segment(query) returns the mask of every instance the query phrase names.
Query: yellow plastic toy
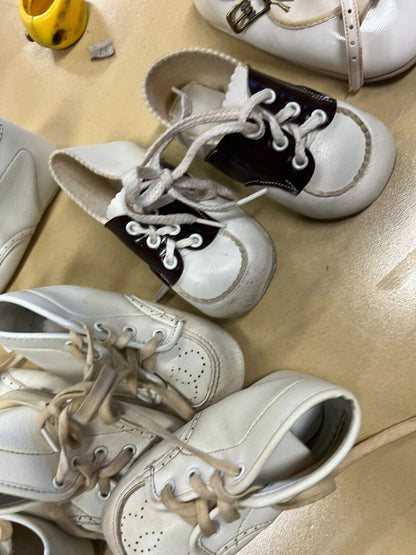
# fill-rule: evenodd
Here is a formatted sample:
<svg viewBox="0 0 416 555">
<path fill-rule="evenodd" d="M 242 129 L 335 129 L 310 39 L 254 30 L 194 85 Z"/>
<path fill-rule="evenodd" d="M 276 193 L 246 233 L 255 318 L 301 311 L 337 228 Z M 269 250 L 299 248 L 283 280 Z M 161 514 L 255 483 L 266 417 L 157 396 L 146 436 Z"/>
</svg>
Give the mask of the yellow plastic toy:
<svg viewBox="0 0 416 555">
<path fill-rule="evenodd" d="M 27 38 L 43 46 L 54 49 L 62 49 L 71 45 L 81 37 L 86 27 L 88 18 L 87 6 L 84 0 L 19 0 L 19 10 L 20 16 L 27 31 Z"/>
</svg>

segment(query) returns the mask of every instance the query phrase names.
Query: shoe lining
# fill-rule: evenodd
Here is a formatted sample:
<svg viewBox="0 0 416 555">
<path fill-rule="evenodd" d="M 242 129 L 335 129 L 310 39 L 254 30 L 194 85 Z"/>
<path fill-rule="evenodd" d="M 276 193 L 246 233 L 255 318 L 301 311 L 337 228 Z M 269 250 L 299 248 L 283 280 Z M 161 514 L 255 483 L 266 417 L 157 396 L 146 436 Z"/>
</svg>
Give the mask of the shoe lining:
<svg viewBox="0 0 416 555">
<path fill-rule="evenodd" d="M 42 316 L 24 307 L 10 303 L 0 303 L 0 319 L 2 327 L 2 332 L 23 333 L 61 333 L 66 331 L 65 329 L 49 319 Z"/>
</svg>

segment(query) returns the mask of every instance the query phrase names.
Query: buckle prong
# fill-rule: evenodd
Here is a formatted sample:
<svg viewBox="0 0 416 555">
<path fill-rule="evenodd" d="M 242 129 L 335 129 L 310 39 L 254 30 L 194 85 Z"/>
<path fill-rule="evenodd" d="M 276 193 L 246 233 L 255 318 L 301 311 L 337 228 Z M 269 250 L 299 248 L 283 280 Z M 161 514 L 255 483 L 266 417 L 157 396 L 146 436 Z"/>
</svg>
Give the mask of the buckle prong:
<svg viewBox="0 0 416 555">
<path fill-rule="evenodd" d="M 269 11 L 272 5 L 276 5 L 277 6 L 287 13 L 291 10 L 291 6 L 285 5 L 289 2 L 293 2 L 295 0 L 263 0 L 264 8 L 257 12 L 252 5 L 250 0 L 240 0 L 227 14 L 226 19 L 233 31 L 238 34 L 242 32 L 261 16 Z"/>
</svg>

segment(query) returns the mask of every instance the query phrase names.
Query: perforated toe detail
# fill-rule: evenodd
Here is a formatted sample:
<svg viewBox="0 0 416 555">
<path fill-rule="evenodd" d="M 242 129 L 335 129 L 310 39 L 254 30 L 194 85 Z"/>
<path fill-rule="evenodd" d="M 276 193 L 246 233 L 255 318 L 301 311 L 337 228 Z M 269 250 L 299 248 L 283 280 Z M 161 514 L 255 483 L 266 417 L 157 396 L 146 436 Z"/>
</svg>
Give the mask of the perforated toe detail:
<svg viewBox="0 0 416 555">
<path fill-rule="evenodd" d="M 172 514 L 168 512 L 154 509 L 152 503 L 137 492 L 127 502 L 120 520 L 120 538 L 125 551 L 128 553 L 143 555 L 151 553 L 155 555 L 159 555 L 172 552 L 172 546 L 174 542 L 172 535 Z M 178 533 L 186 536 L 188 525 L 177 516 Z M 182 527 L 182 522 L 185 527 L 185 531 Z M 182 537 L 179 546 L 183 540 Z"/>
<path fill-rule="evenodd" d="M 218 363 L 211 354 L 201 345 L 183 337 L 180 342 L 176 343 L 168 353 L 160 353 L 158 357 L 158 366 L 163 367 L 163 371 L 158 369 L 158 373 L 170 384 L 191 402 L 191 404 L 197 406 L 204 402 L 212 396 L 214 392 L 213 374 L 216 374 L 216 370 Z"/>
</svg>

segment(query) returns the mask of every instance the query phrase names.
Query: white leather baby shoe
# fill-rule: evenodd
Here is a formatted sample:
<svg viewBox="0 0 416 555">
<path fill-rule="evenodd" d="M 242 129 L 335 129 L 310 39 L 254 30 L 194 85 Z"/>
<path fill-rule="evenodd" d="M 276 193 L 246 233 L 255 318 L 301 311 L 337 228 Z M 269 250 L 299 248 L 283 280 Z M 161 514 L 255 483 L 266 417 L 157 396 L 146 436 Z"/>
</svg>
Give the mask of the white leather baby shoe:
<svg viewBox="0 0 416 555">
<path fill-rule="evenodd" d="M 298 212 L 317 219 L 341 218 L 361 211 L 377 198 L 387 183 L 395 163 L 395 148 L 392 136 L 384 124 L 376 118 L 360 109 L 305 87 L 295 86 L 261 73 L 225 54 L 208 49 L 188 48 L 173 52 L 155 61 L 146 74 L 144 82 L 145 99 L 151 111 L 164 125 L 169 126 L 171 134 L 179 134 L 182 140 L 209 162 L 235 179 L 247 185 L 267 186 L 267 195 L 277 202 Z"/>
<path fill-rule="evenodd" d="M 8 514 L 0 516 L 0 528 L 1 532 L 0 547 L 0 555 L 94 555 L 94 549 L 92 544 L 89 540 L 77 538 L 64 532 L 52 523 L 43 519 L 27 514 Z"/>
<path fill-rule="evenodd" d="M 412 0 L 327 0 L 323 1 L 297 0 L 194 0 L 195 5 L 203 17 L 215 27 L 261 49 L 299 64 L 344 78 L 348 78 L 351 91 L 357 91 L 364 81 L 376 81 L 395 76 L 412 66 L 416 60 L 416 34 L 413 29 L 416 18 L 416 3 Z"/>
<path fill-rule="evenodd" d="M 186 173 L 194 155 L 188 154 L 175 170 L 161 166 L 160 155 L 173 138 L 166 133 L 145 153 L 143 148 L 128 142 L 120 142 L 58 150 L 51 156 L 50 167 L 56 180 L 72 199 L 98 221 L 112 231 L 136 254 L 143 259 L 164 283 L 191 304 L 210 316 L 223 318 L 240 316 L 253 308 L 262 298 L 275 270 L 275 251 L 270 237 L 258 223 L 239 207 L 229 190 L 210 180 L 193 178 Z"/>
<path fill-rule="evenodd" d="M 49 156 L 54 149 L 53 145 L 46 140 L 26 130 L 0 118 L 0 291 L 4 290 L 16 269 L 26 249 L 38 223 L 43 213 L 58 189 L 50 173 L 48 166 Z"/>
<path fill-rule="evenodd" d="M 272 521 L 292 498 L 309 489 L 331 473 L 347 454 L 355 442 L 360 426 L 360 409 L 354 396 L 346 390 L 313 377 L 295 372 L 284 371 L 271 374 L 250 387 L 227 398 L 197 414 L 192 421 L 175 432 L 171 440 L 163 441 L 142 456 L 115 487 L 104 510 L 103 532 L 113 554 L 153 553 L 151 555 L 214 554 L 230 555 L 237 552 Z"/>
<path fill-rule="evenodd" d="M 0 344 L 6 349 L 20 354 L 44 369 L 59 374 L 74 383 L 82 378 L 87 347 L 87 330 L 93 335 L 95 355 L 102 360 L 108 352 L 124 358 L 128 363 L 138 361 L 142 397 L 156 390 L 176 391 L 194 408 L 198 410 L 240 389 L 244 379 L 244 362 L 242 352 L 235 340 L 219 326 L 202 318 L 127 295 L 78 286 L 62 285 L 6 293 L 0 296 Z"/>
<path fill-rule="evenodd" d="M 105 504 L 118 480 L 139 457 L 169 431 L 177 429 L 184 422 L 174 416 L 139 405 L 124 384 L 127 373 L 107 365 L 86 366 L 85 379 L 74 385 L 60 377 L 40 370 L 10 369 L 0 375 L 0 515 L 23 511 L 52 520 L 71 534 L 82 537 L 102 538 L 101 518 Z"/>
</svg>

